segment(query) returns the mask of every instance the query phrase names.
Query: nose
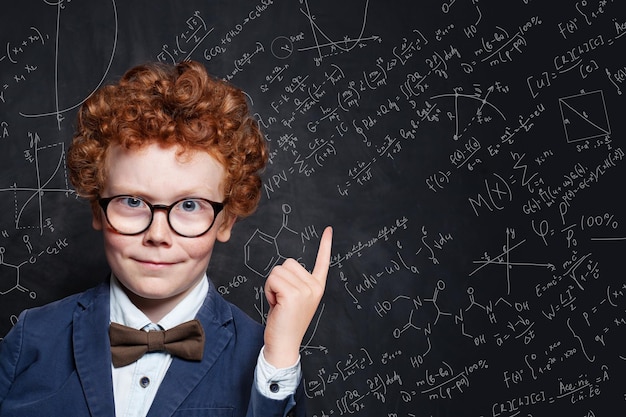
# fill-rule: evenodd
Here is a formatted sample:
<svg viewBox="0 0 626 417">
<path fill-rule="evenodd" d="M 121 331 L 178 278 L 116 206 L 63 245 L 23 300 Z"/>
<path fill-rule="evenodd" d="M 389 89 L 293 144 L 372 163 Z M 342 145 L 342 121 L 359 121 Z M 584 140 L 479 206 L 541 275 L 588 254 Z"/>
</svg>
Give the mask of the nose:
<svg viewBox="0 0 626 417">
<path fill-rule="evenodd" d="M 153 219 L 151 225 L 144 233 L 144 243 L 149 245 L 164 246 L 170 246 L 172 242 L 172 234 L 174 233 L 170 228 L 167 217 L 167 212 L 162 210 L 154 210 Z"/>
</svg>

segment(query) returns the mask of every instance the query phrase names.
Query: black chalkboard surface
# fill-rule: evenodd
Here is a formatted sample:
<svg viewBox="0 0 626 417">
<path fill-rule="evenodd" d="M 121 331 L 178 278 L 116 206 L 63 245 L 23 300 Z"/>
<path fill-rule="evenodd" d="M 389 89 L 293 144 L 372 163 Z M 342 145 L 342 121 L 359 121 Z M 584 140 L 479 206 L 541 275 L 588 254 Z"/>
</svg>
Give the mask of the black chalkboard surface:
<svg viewBox="0 0 626 417">
<path fill-rule="evenodd" d="M 1 5 L 0 23 L 0 336 L 9 331 L 19 312 L 95 285 L 107 275 L 99 234 L 91 230 L 89 209 L 68 183 L 65 161 L 77 107 L 97 87 L 120 76 L 129 67 L 147 61 L 177 62 L 190 59 L 204 63 L 210 72 L 245 89 L 270 146 L 271 160 L 264 177 L 262 202 L 256 215 L 237 224 L 232 240 L 215 251 L 208 273 L 222 294 L 262 323 L 267 309 L 262 287 L 271 267 L 290 256 L 311 267 L 323 227 L 335 226 L 332 262 L 326 294 L 301 349 L 310 416 L 326 416 L 616 416 L 626 407 L 626 389 L 621 378 L 626 370 L 626 282 L 621 261 L 626 249 L 626 219 L 623 195 L 626 67 L 626 3 L 617 1 L 376 0 L 220 1 L 25 0 Z"/>
</svg>

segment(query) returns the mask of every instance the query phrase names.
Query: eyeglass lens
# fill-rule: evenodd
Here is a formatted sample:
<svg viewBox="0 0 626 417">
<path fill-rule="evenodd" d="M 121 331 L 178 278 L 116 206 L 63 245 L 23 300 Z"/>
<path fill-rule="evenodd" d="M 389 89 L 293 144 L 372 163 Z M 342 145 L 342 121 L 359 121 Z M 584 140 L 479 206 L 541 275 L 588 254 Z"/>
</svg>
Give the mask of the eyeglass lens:
<svg viewBox="0 0 626 417">
<path fill-rule="evenodd" d="M 210 229 L 216 216 L 214 208 L 210 201 L 199 198 L 187 198 L 178 201 L 169 206 L 159 205 L 153 205 L 138 197 L 130 196 L 116 196 L 109 201 L 106 207 L 106 216 L 112 227 L 122 234 L 138 234 L 146 230 L 152 223 L 155 209 L 166 210 L 170 227 L 177 233 L 183 236 L 193 237 L 203 234 Z"/>
</svg>

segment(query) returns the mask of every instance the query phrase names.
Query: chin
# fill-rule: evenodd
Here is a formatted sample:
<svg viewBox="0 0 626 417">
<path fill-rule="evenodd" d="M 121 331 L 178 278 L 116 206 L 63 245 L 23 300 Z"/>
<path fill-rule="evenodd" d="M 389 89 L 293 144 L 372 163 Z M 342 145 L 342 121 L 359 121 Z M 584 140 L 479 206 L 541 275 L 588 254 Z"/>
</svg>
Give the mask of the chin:
<svg viewBox="0 0 626 417">
<path fill-rule="evenodd" d="M 175 296 L 182 291 L 178 292 L 175 291 L 171 288 L 167 287 L 167 280 L 164 281 L 163 278 L 141 278 L 139 282 L 135 281 L 130 283 L 124 282 L 120 280 L 120 282 L 125 289 L 130 298 L 139 298 L 149 300 L 156 300 L 167 299 Z"/>
</svg>

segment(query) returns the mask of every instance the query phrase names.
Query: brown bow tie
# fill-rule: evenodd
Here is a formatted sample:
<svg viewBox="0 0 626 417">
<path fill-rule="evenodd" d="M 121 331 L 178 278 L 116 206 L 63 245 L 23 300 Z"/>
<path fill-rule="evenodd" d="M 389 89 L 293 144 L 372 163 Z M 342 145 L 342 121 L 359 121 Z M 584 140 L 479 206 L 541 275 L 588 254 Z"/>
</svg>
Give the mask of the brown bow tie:
<svg viewBox="0 0 626 417">
<path fill-rule="evenodd" d="M 135 329 L 112 322 L 109 329 L 113 366 L 118 367 L 125 366 L 139 359 L 147 352 L 165 351 L 174 356 L 189 360 L 201 361 L 202 357 L 205 337 L 202 326 L 198 320 L 191 320 L 166 331 L 145 331 Z"/>
</svg>

